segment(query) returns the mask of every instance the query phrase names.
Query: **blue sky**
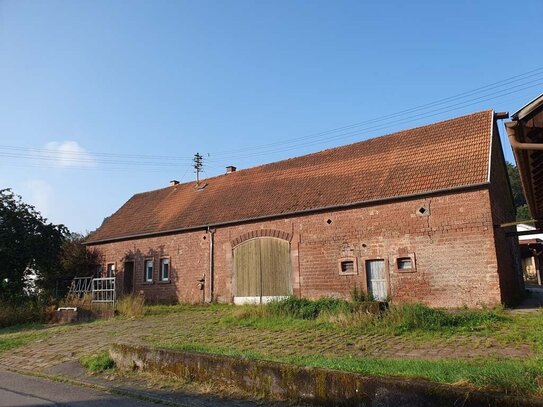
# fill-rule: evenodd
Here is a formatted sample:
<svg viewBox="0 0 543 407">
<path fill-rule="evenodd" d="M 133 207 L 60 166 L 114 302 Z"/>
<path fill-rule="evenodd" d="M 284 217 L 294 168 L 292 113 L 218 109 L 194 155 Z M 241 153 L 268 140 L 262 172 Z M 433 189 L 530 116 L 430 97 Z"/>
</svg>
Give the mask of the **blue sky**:
<svg viewBox="0 0 543 407">
<path fill-rule="evenodd" d="M 66 224 L 73 231 L 93 230 L 134 193 L 164 187 L 170 179 L 191 180 L 190 158 L 198 151 L 205 156 L 205 176 L 220 174 L 230 164 L 245 168 L 489 108 L 512 112 L 543 91 L 543 24 L 543 2 L 457 1 L 366 2 L 358 1 L 52 1 L 0 0 L 0 188 L 12 188 L 53 222 Z M 375 122 L 369 121 L 502 81 L 513 79 L 463 96 Z M 340 131 L 326 131 L 357 123 L 363 123 Z M 506 157 L 512 161 L 509 145 L 505 147 Z"/>
</svg>

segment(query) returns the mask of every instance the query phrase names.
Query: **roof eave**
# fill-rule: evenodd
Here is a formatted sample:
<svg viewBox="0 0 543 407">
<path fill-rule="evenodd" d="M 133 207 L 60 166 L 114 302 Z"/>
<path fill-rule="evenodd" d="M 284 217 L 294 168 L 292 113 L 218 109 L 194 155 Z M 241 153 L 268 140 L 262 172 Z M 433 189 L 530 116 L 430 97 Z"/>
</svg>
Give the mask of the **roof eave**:
<svg viewBox="0 0 543 407">
<path fill-rule="evenodd" d="M 94 245 L 156 236 L 200 230 L 204 230 L 210 227 L 221 227 L 244 223 L 271 219 L 281 217 L 286 217 L 316 213 L 329 210 L 347 209 L 359 206 L 365 206 L 374 204 L 378 204 L 438 194 L 483 188 L 490 185 L 489 181 L 479 183 L 435 190 L 420 192 L 398 196 L 361 201 L 351 203 L 328 206 L 275 214 L 261 216 L 209 224 L 159 231 L 128 235 L 103 239 L 85 241 L 84 245 Z"/>
</svg>

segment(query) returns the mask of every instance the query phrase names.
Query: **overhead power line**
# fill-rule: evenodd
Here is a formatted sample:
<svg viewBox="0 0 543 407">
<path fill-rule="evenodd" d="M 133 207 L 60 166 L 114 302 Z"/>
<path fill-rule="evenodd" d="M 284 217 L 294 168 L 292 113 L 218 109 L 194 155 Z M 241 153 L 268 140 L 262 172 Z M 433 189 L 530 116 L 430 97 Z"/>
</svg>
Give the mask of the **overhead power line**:
<svg viewBox="0 0 543 407">
<path fill-rule="evenodd" d="M 166 160 L 181 161 L 185 161 L 187 162 L 192 161 L 192 157 L 169 156 L 157 155 L 135 154 L 110 153 L 100 152 L 74 151 L 66 151 L 68 150 L 61 151 L 57 149 L 40 148 L 4 145 L 0 145 L 0 150 L 12 150 L 17 151 L 41 153 L 53 155 L 87 156 L 100 157 L 108 157 L 130 159 Z"/>
<path fill-rule="evenodd" d="M 497 95 L 496 97 L 506 96 L 508 90 L 515 89 L 521 91 L 536 86 L 540 86 L 543 79 L 543 67 L 541 67 L 521 74 L 513 76 L 497 82 L 428 103 L 411 108 L 344 126 L 300 137 L 255 146 L 251 146 L 239 149 L 222 151 L 211 153 L 212 158 L 235 155 L 240 157 L 242 152 L 247 152 L 250 157 L 250 151 L 259 150 L 274 151 L 273 146 L 282 146 L 280 152 L 285 145 L 295 144 L 302 146 L 310 144 L 296 144 L 305 140 L 314 140 L 317 142 L 326 141 L 328 138 L 324 136 L 357 128 L 360 130 L 366 130 L 365 125 L 382 122 L 395 118 L 409 115 L 416 112 L 420 112 L 420 117 L 424 117 L 429 109 L 438 106 L 444 106 L 441 108 L 445 112 L 451 107 L 478 100 L 479 102 L 493 99 L 495 98 L 486 98 L 491 95 Z M 518 82 L 523 82 L 514 86 L 489 93 L 487 92 Z M 474 98 L 473 96 L 484 92 L 485 94 Z M 526 81 L 531 78 L 537 78 L 528 81 Z M 501 91 L 505 94 L 500 96 Z"/>
<path fill-rule="evenodd" d="M 365 122 L 369 124 L 374 123 L 376 124 L 360 127 L 355 130 L 327 136 L 313 137 L 311 141 L 301 142 L 295 142 L 296 139 L 279 143 L 282 146 L 277 148 L 268 147 L 265 145 L 253 147 L 254 152 L 224 154 L 218 153 L 212 154 L 213 158 L 224 160 L 230 159 L 255 157 L 275 153 L 288 151 L 299 148 L 321 144 L 335 140 L 350 138 L 363 135 L 369 131 L 372 131 L 389 128 L 396 125 L 408 123 L 463 109 L 483 102 L 497 99 L 535 87 L 543 87 L 543 77 L 539 82 L 531 81 L 495 92 L 486 94 L 479 97 L 466 100 L 439 108 L 404 117 L 389 121 L 385 123 L 377 124 L 380 120 L 369 120 Z"/>
<path fill-rule="evenodd" d="M 368 133 L 441 115 L 492 100 L 498 99 L 536 87 L 543 87 L 543 66 L 530 71 L 451 96 L 410 108 L 321 132 L 255 146 L 250 146 L 233 150 L 217 152 L 206 158 L 206 166 L 217 167 L 223 160 L 246 159 L 289 151 L 310 146 L 323 145 L 335 141 L 368 135 Z M 67 166 L 80 169 L 97 169 L 104 168 L 121 171 L 138 169 L 138 171 L 162 171 L 193 164 L 194 157 L 187 157 L 164 155 L 130 154 L 102 152 L 68 151 L 59 151 L 58 149 L 0 145 L 0 162 L 17 161 L 24 160 L 42 168 L 48 168 L 44 165 L 50 164 L 52 168 Z"/>
</svg>

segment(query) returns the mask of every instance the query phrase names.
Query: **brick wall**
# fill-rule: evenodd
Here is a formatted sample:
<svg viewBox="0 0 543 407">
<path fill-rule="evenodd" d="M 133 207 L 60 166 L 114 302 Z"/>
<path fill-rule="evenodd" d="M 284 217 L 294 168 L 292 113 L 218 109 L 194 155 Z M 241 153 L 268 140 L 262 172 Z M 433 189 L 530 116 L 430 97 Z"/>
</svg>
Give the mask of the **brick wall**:
<svg viewBox="0 0 543 407">
<path fill-rule="evenodd" d="M 491 208 L 488 188 L 406 200 L 359 208 L 269 220 L 216 228 L 214 235 L 214 284 L 216 300 L 223 302 L 232 302 L 232 249 L 246 234 L 259 231 L 261 235 L 273 233 L 291 242 L 291 281 L 294 294 L 312 298 L 334 296 L 348 298 L 354 285 L 366 290 L 365 260 L 382 258 L 386 263 L 390 297 L 395 303 L 419 301 L 432 306 L 447 307 L 494 305 L 501 302 L 500 284 L 498 270 L 503 279 L 507 278 L 507 269 L 498 269 L 493 226 L 493 216 L 497 217 L 501 209 Z M 209 234 L 202 230 L 171 235 L 96 245 L 103 253 L 104 263 L 116 261 L 119 284 L 123 283 L 123 259 L 132 258 L 136 261 L 135 290 L 154 300 L 196 302 L 210 299 L 209 268 Z M 171 263 L 171 282 L 158 283 L 158 265 L 160 256 L 169 256 Z M 340 275 L 338 261 L 342 258 L 356 258 L 359 272 L 353 275 Z M 143 282 L 143 260 L 148 257 L 155 258 L 155 277 L 152 285 Z M 399 272 L 396 268 L 397 256 L 413 258 L 415 265 L 415 272 Z M 204 273 L 207 277 L 204 294 L 197 288 L 197 281 Z M 418 212 L 418 208 L 426 208 L 422 215 Z M 496 237 L 496 243 L 503 243 Z"/>
<path fill-rule="evenodd" d="M 491 169 L 490 173 L 491 181 L 490 193 L 491 211 L 493 219 L 496 252 L 498 261 L 498 271 L 500 278 L 500 286 L 503 303 L 514 304 L 521 298 L 524 288 L 524 284 L 520 262 L 520 250 L 518 244 L 518 237 L 506 235 L 517 231 L 515 226 L 504 228 L 498 225 L 510 222 L 514 222 L 516 218 L 514 203 L 508 178 L 506 166 L 497 126 L 495 124 L 493 134 L 491 159 Z"/>
<path fill-rule="evenodd" d="M 102 244 L 95 246 L 101 251 L 104 267 L 108 263 L 115 262 L 117 272 L 116 281 L 119 287 L 123 287 L 124 275 L 124 261 L 130 260 L 135 262 L 134 286 L 134 293 L 143 293 L 150 301 L 173 302 L 180 300 L 187 302 L 198 302 L 202 300 L 203 292 L 198 289 L 196 281 L 209 271 L 209 255 L 208 234 L 202 231 L 159 237 L 154 237 Z M 159 281 L 160 258 L 170 258 L 170 278 L 168 282 Z M 154 263 L 153 282 L 145 282 L 144 277 L 144 263 L 145 259 L 153 259 Z"/>
</svg>

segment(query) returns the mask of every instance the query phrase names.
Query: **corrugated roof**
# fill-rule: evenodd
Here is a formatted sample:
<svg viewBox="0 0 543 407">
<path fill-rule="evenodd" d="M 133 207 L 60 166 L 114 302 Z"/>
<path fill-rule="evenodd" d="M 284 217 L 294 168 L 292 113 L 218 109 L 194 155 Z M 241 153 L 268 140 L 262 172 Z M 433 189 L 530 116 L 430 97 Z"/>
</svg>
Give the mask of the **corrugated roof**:
<svg viewBox="0 0 543 407">
<path fill-rule="evenodd" d="M 158 233 L 306 211 L 429 192 L 484 183 L 488 181 L 489 155 L 493 112 L 489 110 L 352 144 L 206 179 L 201 182 L 207 184 L 204 190 L 196 190 L 194 181 L 134 195 L 90 236 L 88 242 L 114 240 L 132 236 Z"/>
</svg>

